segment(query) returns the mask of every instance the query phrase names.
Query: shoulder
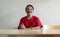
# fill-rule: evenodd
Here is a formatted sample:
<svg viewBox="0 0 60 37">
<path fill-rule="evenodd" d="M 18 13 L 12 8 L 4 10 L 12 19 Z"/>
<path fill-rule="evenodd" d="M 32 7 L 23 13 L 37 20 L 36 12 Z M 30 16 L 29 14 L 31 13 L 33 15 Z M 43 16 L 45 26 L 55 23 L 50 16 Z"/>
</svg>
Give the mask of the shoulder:
<svg viewBox="0 0 60 37">
<path fill-rule="evenodd" d="M 22 20 L 26 19 L 26 16 L 25 16 L 20 19 Z"/>
<path fill-rule="evenodd" d="M 36 16 L 32 16 L 36 19 L 38 19 L 40 18 Z"/>
</svg>

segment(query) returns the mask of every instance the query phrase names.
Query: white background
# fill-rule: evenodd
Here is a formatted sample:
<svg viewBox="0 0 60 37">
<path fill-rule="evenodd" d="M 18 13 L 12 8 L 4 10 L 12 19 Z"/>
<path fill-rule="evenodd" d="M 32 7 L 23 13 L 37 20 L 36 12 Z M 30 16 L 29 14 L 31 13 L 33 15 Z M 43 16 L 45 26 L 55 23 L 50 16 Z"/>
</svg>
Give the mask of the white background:
<svg viewBox="0 0 60 37">
<path fill-rule="evenodd" d="M 34 6 L 35 10 L 34 11 L 34 15 L 40 18 L 41 21 L 43 25 L 59 25 L 60 23 L 60 0 L 0 0 L 0 28 L 17 28 L 19 24 L 19 22 L 21 18 L 22 17 L 26 15 L 25 10 L 26 5 L 31 4 Z"/>
</svg>

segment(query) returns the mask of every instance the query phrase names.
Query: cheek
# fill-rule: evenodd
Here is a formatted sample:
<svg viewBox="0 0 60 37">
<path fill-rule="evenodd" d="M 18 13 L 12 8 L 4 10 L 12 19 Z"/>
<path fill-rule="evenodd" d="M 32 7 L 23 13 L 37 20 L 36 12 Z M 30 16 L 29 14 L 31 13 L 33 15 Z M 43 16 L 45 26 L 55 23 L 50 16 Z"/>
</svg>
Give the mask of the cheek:
<svg viewBox="0 0 60 37">
<path fill-rule="evenodd" d="M 29 10 L 26 10 L 26 12 L 29 12 Z"/>
<path fill-rule="evenodd" d="M 28 10 L 25 11 L 28 12 Z"/>
</svg>

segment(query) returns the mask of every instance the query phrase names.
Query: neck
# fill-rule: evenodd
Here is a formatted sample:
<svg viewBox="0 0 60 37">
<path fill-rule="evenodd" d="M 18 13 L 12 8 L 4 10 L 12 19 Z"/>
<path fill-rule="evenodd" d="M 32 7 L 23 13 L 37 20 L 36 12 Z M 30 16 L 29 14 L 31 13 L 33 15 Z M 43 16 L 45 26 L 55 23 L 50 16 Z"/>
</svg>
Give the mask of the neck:
<svg viewBox="0 0 60 37">
<path fill-rule="evenodd" d="M 27 19 L 31 19 L 32 15 L 31 16 L 27 16 Z"/>
</svg>

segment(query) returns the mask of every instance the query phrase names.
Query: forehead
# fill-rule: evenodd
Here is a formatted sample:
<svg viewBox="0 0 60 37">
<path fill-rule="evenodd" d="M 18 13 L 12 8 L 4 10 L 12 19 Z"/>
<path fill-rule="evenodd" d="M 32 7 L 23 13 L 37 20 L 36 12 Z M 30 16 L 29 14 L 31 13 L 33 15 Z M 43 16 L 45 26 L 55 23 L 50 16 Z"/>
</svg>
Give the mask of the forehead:
<svg viewBox="0 0 60 37">
<path fill-rule="evenodd" d="M 30 6 L 26 8 L 32 9 L 32 7 Z"/>
</svg>

